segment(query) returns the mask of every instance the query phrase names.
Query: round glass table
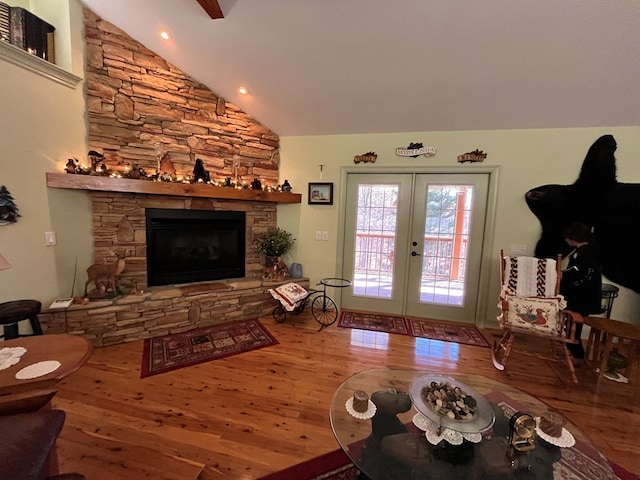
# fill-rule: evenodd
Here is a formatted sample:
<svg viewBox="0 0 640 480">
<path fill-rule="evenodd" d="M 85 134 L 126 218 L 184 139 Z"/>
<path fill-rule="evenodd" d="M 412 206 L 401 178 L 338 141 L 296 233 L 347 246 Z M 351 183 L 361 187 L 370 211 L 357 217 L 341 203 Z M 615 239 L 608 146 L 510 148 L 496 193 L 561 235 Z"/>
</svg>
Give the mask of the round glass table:
<svg viewBox="0 0 640 480">
<path fill-rule="evenodd" d="M 566 419 L 561 437 L 549 437 L 536 428 L 532 450 L 520 454 L 509 449 L 510 422 L 515 413 L 526 412 L 538 420 L 540 415 L 551 410 L 549 406 L 526 393 L 504 384 L 481 376 L 465 374 L 443 375 L 431 375 L 427 370 L 380 368 L 359 372 L 345 380 L 335 392 L 330 405 L 330 419 L 334 435 L 340 446 L 365 477 L 374 480 L 469 479 L 554 479 L 577 478 L 617 479 L 608 462 L 587 436 Z M 439 377 L 479 397 L 482 421 L 462 422 L 478 424 L 478 432 L 467 426 L 459 428 L 451 421 L 439 422 L 434 431 L 424 426 L 425 412 L 430 419 L 435 419 L 415 397 L 421 386 L 415 384 L 428 377 Z M 369 397 L 367 412 L 354 411 L 354 395 L 355 391 L 365 391 Z"/>
</svg>

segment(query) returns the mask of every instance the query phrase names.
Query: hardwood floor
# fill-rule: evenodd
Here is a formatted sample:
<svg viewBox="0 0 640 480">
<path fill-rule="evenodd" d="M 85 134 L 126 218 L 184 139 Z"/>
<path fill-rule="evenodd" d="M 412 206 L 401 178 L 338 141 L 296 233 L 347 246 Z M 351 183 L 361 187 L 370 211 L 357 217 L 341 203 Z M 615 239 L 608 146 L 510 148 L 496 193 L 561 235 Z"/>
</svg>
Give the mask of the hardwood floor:
<svg viewBox="0 0 640 480">
<path fill-rule="evenodd" d="M 270 317 L 261 320 L 280 343 L 274 346 L 175 371 L 140 379 L 143 341 L 96 349 L 88 363 L 61 384 L 52 406 L 67 411 L 67 420 L 57 445 L 61 472 L 81 472 L 90 480 L 138 480 L 146 478 L 171 480 L 254 479 L 338 448 L 329 424 L 329 405 L 333 392 L 346 377 L 363 369 L 387 366 L 419 368 L 428 372 L 480 374 L 511 385 L 539 398 L 561 412 L 588 434 L 608 458 L 633 472 L 640 472 L 640 406 L 630 404 L 631 386 L 607 381 L 599 395 L 593 394 L 594 378 L 584 366 L 579 373 L 583 385 L 577 388 L 564 386 L 542 361 L 512 354 L 509 373 L 496 371 L 492 365 L 489 349 L 441 342 L 420 342 L 421 348 L 416 349 L 416 339 L 408 336 L 376 334 L 332 326 L 319 333 L 317 324 L 307 311 L 298 316 L 289 315 L 285 323 L 277 324 Z"/>
</svg>

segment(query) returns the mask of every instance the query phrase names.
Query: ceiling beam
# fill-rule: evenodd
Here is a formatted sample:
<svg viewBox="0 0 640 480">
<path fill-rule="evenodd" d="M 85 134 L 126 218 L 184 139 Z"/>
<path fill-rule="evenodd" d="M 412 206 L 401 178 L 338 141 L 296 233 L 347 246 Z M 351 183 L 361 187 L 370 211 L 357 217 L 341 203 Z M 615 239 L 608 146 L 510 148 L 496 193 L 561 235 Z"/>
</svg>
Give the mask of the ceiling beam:
<svg viewBox="0 0 640 480">
<path fill-rule="evenodd" d="M 200 5 L 210 17 L 211 19 L 215 19 L 224 18 L 221 8 L 217 0 L 197 0 Z"/>
</svg>

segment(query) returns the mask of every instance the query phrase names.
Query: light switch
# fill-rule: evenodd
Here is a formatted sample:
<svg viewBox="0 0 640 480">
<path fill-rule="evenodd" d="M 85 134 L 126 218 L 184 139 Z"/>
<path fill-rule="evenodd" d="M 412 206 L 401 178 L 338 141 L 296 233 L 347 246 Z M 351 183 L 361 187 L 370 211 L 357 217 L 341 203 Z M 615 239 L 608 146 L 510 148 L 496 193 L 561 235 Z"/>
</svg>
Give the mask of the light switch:
<svg viewBox="0 0 640 480">
<path fill-rule="evenodd" d="M 318 241 L 322 240 L 322 232 L 320 231 L 316 231 L 315 234 L 315 240 Z"/>
<path fill-rule="evenodd" d="M 55 246 L 57 243 L 56 232 L 45 232 L 45 246 Z"/>
<path fill-rule="evenodd" d="M 329 237 L 328 231 L 322 231 L 322 236 L 321 234 L 322 241 L 328 241 Z"/>
</svg>

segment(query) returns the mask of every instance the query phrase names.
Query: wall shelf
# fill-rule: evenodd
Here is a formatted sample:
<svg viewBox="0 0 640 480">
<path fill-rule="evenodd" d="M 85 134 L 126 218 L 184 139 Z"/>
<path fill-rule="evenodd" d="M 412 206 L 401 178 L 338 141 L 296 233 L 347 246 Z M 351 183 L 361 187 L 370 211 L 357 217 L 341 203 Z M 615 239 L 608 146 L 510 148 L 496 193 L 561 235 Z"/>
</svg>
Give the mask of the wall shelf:
<svg viewBox="0 0 640 480">
<path fill-rule="evenodd" d="M 283 203 L 301 203 L 301 194 L 286 192 L 270 192 L 261 190 L 239 189 L 201 184 L 193 184 L 152 181 L 105 177 L 90 175 L 65 174 L 47 172 L 46 177 L 48 187 L 57 188 L 112 192 L 149 194 L 238 200 Z"/>
<path fill-rule="evenodd" d="M 75 88 L 82 79 L 70 73 L 58 66 L 36 56 L 32 55 L 17 47 L 5 41 L 0 41 L 0 59 L 3 59 L 13 64 L 71 88 Z"/>
</svg>

